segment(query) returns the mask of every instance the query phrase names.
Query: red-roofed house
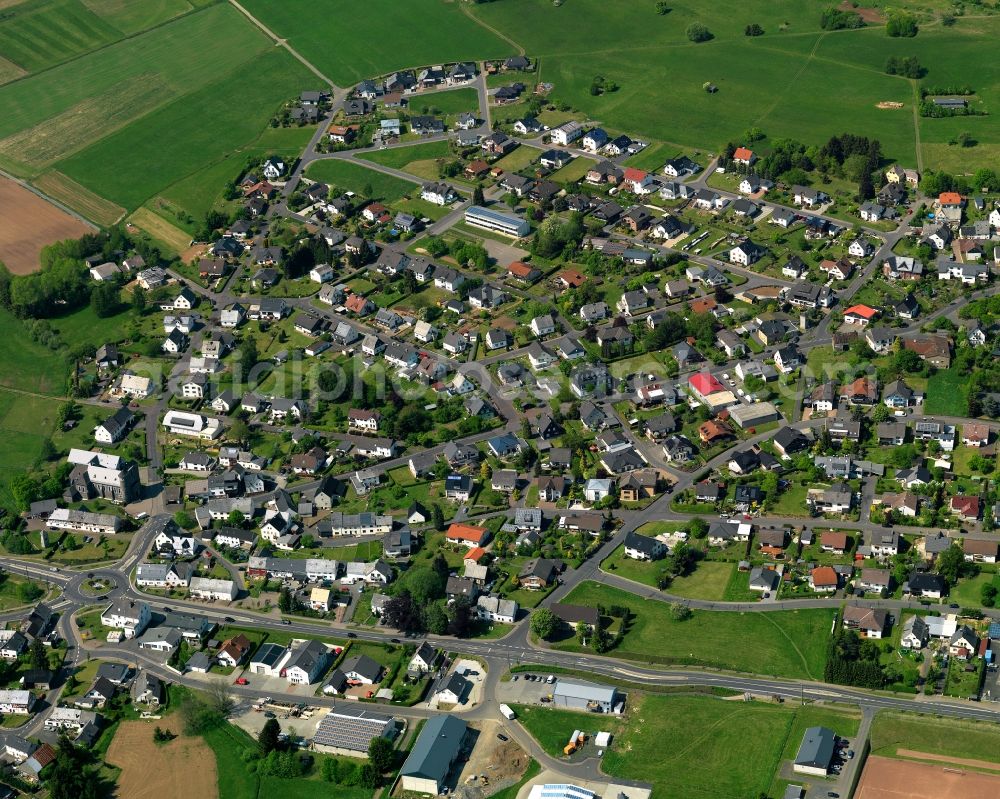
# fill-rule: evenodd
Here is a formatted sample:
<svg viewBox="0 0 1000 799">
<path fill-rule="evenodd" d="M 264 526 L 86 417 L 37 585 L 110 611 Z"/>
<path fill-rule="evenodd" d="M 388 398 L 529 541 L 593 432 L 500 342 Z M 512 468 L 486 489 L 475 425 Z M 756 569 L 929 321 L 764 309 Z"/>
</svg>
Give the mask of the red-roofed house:
<svg viewBox="0 0 1000 799">
<path fill-rule="evenodd" d="M 652 178 L 650 174 L 642 170 L 631 167 L 624 169 L 623 180 L 624 187 L 628 190 L 636 194 L 647 194 L 652 192 Z"/>
<path fill-rule="evenodd" d="M 476 546 L 469 550 L 465 555 L 463 559 L 465 564 L 478 564 L 482 558 L 486 555 L 486 551 L 482 547 Z"/>
<path fill-rule="evenodd" d="M 462 544 L 471 547 L 479 547 L 483 545 L 488 541 L 490 534 L 488 529 L 459 523 L 452 523 L 449 527 L 446 533 L 446 539 L 449 543 Z"/>
<path fill-rule="evenodd" d="M 696 373 L 689 377 L 688 382 L 691 389 L 698 398 L 702 400 L 714 393 L 725 390 L 725 386 L 716 378 L 712 375 L 707 373 Z"/>
<path fill-rule="evenodd" d="M 364 208 L 361 214 L 364 219 L 370 222 L 375 222 L 388 215 L 387 207 L 378 202 L 373 202 Z"/>
<path fill-rule="evenodd" d="M 538 279 L 541 275 L 540 271 L 526 263 L 519 261 L 514 261 L 508 267 L 508 273 L 515 279 L 521 282 L 527 283 L 531 283 Z"/>
<path fill-rule="evenodd" d="M 962 441 L 967 446 L 978 448 L 987 445 L 989 441 L 990 431 L 989 425 L 978 422 L 970 422 L 962 425 Z"/>
<path fill-rule="evenodd" d="M 717 303 L 714 297 L 707 297 L 692 301 L 688 304 L 690 309 L 694 314 L 707 313 L 712 311 L 717 307 Z"/>
<path fill-rule="evenodd" d="M 557 278 L 560 283 L 567 288 L 576 288 L 586 283 L 587 277 L 577 269 L 567 268 L 558 274 Z"/>
<path fill-rule="evenodd" d="M 345 300 L 345 307 L 351 312 L 359 316 L 364 316 L 372 312 L 375 307 L 373 302 L 358 294 L 353 294 Z"/>
<path fill-rule="evenodd" d="M 735 149 L 733 156 L 733 160 L 737 163 L 749 166 L 753 164 L 757 159 L 757 158 L 753 151 L 744 147 L 739 147 Z"/>
<path fill-rule="evenodd" d="M 835 570 L 829 566 L 821 566 L 812 570 L 809 577 L 809 584 L 811 589 L 817 592 L 836 592 L 838 585 L 838 576 Z"/>
<path fill-rule="evenodd" d="M 950 502 L 950 511 L 962 520 L 969 521 L 974 521 L 978 519 L 980 514 L 980 498 L 977 496 L 953 496 Z"/>
<path fill-rule="evenodd" d="M 875 320 L 879 316 L 879 311 L 866 305 L 860 304 L 848 308 L 844 313 L 844 320 L 849 323 L 865 326 Z"/>
</svg>

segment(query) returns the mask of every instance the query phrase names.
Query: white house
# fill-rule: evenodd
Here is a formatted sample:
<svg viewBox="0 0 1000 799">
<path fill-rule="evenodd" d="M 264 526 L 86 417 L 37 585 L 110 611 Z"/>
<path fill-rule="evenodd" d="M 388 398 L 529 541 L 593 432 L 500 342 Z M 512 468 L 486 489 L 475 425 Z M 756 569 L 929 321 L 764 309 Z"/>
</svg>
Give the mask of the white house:
<svg viewBox="0 0 1000 799">
<path fill-rule="evenodd" d="M 110 604 L 101 614 L 101 622 L 103 626 L 122 630 L 126 638 L 132 638 L 142 633 L 148 625 L 151 619 L 150 607 L 145 602 L 131 602 L 127 603 L 123 601 Z"/>
</svg>

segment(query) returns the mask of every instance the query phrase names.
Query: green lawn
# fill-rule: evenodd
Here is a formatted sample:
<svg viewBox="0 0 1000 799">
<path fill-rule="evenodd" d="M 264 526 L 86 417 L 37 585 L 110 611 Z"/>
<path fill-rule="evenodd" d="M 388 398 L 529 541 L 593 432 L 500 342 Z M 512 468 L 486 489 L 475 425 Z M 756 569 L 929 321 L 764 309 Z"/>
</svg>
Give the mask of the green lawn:
<svg viewBox="0 0 1000 799">
<path fill-rule="evenodd" d="M 7 310 L 0 308 L 0 337 L 8 341 L 18 341 L 17 347 L 10 347 L 0 367 L 0 386 L 26 391 L 50 394 L 62 394 L 65 390 L 69 369 L 69 365 L 63 353 L 58 351 L 54 351 L 29 339 L 23 324 Z"/>
<path fill-rule="evenodd" d="M 30 596 L 22 593 L 28 585 L 40 590 L 39 598 L 44 596 L 45 587 L 34 581 L 19 575 L 11 574 L 4 574 L 0 580 L 0 610 L 5 610 L 26 605 L 31 601 Z"/>
<path fill-rule="evenodd" d="M 696 610 L 692 619 L 681 622 L 673 620 L 668 603 L 645 601 L 630 593 L 589 581 L 576 587 L 566 598 L 565 602 L 590 606 L 623 605 L 629 607 L 636 617 L 620 646 L 611 653 L 616 657 L 659 664 L 694 664 L 767 675 L 817 679 L 822 676 L 833 611 L 824 609 L 752 613 L 717 612 Z M 575 640 L 555 645 L 558 649 L 576 649 Z M 753 647 L 737 645 L 739 641 L 754 641 Z"/>
<path fill-rule="evenodd" d="M 338 159 L 328 159 L 313 162 L 306 170 L 308 177 L 331 184 L 342 190 L 350 190 L 360 194 L 365 186 L 371 186 L 372 197 L 388 203 L 392 203 L 412 194 L 419 196 L 418 185 L 368 168 L 361 165 Z"/>
<path fill-rule="evenodd" d="M 541 706 L 514 705 L 518 721 L 550 756 L 559 757 L 563 756 L 563 750 L 575 730 L 580 730 L 592 736 L 599 731 L 609 731 L 617 734 L 622 727 L 618 718 L 590 713 L 570 711 Z"/>
<path fill-rule="evenodd" d="M 447 157 L 451 152 L 449 143 L 445 141 L 437 141 L 419 144 L 408 147 L 388 148 L 384 150 L 367 151 L 360 154 L 359 158 L 377 163 L 384 166 L 403 170 L 410 162 Z"/>
<path fill-rule="evenodd" d="M 968 393 L 968 376 L 961 374 L 955 369 L 940 370 L 929 378 L 925 403 L 925 413 L 929 415 L 936 414 L 952 416 L 965 416 L 968 411 L 967 401 Z"/>
<path fill-rule="evenodd" d="M 692 573 L 683 577 L 675 578 L 666 591 L 670 594 L 695 599 L 722 600 L 729 580 L 736 567 L 733 563 L 717 561 L 701 561 Z M 623 545 L 601 564 L 601 568 L 617 576 L 632 580 L 655 588 L 660 573 L 663 567 L 661 563 L 635 560 L 625 557 Z"/>
<path fill-rule="evenodd" d="M 958 758 L 968 758 L 1000 763 L 1000 724 L 910 713 L 883 710 L 876 715 L 871 730 L 871 754 L 889 757 L 897 756 L 898 750 L 906 749 Z"/>
<path fill-rule="evenodd" d="M 427 107 L 427 112 L 436 115 L 453 115 L 467 112 L 474 113 L 478 111 L 479 106 L 477 89 L 469 87 L 431 93 L 421 94 L 410 98 L 410 106 L 411 112 L 424 113 L 423 109 Z"/>
</svg>

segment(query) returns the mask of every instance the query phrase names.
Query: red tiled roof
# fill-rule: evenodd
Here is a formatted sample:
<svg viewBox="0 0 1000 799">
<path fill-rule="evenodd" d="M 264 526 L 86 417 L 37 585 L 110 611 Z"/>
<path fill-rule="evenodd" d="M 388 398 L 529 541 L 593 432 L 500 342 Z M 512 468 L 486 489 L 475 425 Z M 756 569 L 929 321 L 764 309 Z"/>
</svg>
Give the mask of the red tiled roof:
<svg viewBox="0 0 1000 799">
<path fill-rule="evenodd" d="M 453 523 L 449 527 L 446 534 L 446 538 L 455 540 L 470 541 L 478 545 L 484 540 L 488 532 L 486 528 L 479 527 L 457 523 Z"/>
<path fill-rule="evenodd" d="M 752 150 L 744 147 L 738 147 L 734 152 L 733 158 L 736 160 L 748 161 L 754 158 L 754 154 Z"/>
<path fill-rule="evenodd" d="M 875 317 L 878 313 L 878 311 L 866 305 L 860 304 L 848 308 L 844 313 L 845 316 L 850 315 L 858 316 L 869 320 Z"/>
<path fill-rule="evenodd" d="M 813 585 L 818 587 L 837 586 L 838 582 L 837 574 L 833 568 L 829 566 L 821 566 L 814 569 L 811 574 Z"/>
<path fill-rule="evenodd" d="M 702 396 L 706 396 L 713 393 L 724 390 L 724 386 L 720 381 L 710 374 L 704 373 L 697 373 L 690 376 L 688 380 L 690 386 Z"/>
<path fill-rule="evenodd" d="M 624 170 L 623 178 L 626 182 L 643 182 L 648 177 L 648 173 L 642 170 L 633 167 L 629 167 Z"/>
</svg>

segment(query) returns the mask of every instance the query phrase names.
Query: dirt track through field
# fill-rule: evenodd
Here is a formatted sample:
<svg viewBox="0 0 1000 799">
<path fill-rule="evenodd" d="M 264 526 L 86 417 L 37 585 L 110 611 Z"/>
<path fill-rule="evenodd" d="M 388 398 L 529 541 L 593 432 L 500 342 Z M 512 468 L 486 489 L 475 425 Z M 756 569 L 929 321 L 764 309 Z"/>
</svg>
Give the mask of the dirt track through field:
<svg viewBox="0 0 1000 799">
<path fill-rule="evenodd" d="M 966 771 L 959 767 L 918 763 L 871 755 L 866 763 L 856 799 L 966 799 L 970 797 L 1000 797 L 1000 776 Z"/>
<path fill-rule="evenodd" d="M 36 271 L 39 267 L 39 255 L 42 247 L 62 239 L 78 237 L 92 230 L 87 225 L 12 180 L 0 176 L 0 258 L 12 273 L 22 275 Z"/>
<path fill-rule="evenodd" d="M 107 755 L 108 762 L 123 769 L 118 782 L 117 796 L 121 799 L 214 799 L 218 798 L 217 769 L 214 753 L 201 738 L 180 737 L 164 744 L 153 743 L 153 734 L 156 722 L 127 721 L 120 724 Z M 162 727 L 177 731 L 178 721 L 160 722 Z"/>
</svg>

